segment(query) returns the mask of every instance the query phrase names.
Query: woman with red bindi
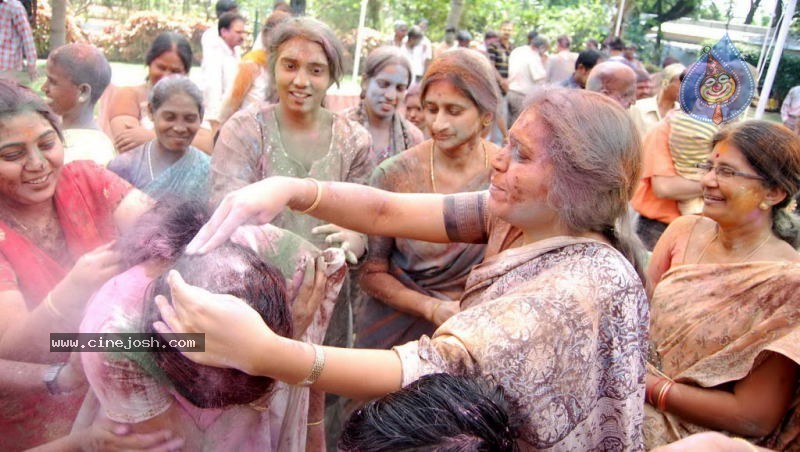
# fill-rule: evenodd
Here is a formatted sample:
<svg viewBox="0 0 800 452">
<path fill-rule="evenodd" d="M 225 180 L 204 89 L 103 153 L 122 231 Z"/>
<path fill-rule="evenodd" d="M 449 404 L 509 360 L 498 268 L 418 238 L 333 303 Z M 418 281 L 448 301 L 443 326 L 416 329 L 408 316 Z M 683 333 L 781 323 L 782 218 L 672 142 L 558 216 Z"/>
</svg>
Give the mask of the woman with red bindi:
<svg viewBox="0 0 800 452">
<path fill-rule="evenodd" d="M 788 210 L 800 190 L 800 138 L 784 127 L 767 121 L 751 120 L 730 125 L 715 133 L 707 160 L 698 164 L 703 197 L 702 215 L 685 215 L 670 223 L 654 248 L 647 275 L 652 317 L 650 332 L 653 349 L 647 378 L 645 440 L 648 449 L 704 431 L 721 431 L 746 438 L 758 446 L 780 450 L 795 450 L 800 442 L 797 432 L 800 425 L 796 414 L 800 351 L 797 340 L 800 280 L 800 220 Z"/>
<path fill-rule="evenodd" d="M 382 163 L 373 174 L 371 186 L 394 192 L 458 193 L 484 190 L 489 186 L 490 162 L 498 151 L 498 147 L 483 138 L 483 131 L 491 122 L 500 97 L 494 85 L 490 66 L 478 53 L 468 50 L 453 50 L 442 55 L 431 63 L 421 84 L 420 95 L 426 120 L 432 132 L 432 138 Z M 362 347 L 386 349 L 433 332 L 437 326 L 458 311 L 458 304 L 470 269 L 483 259 L 484 246 L 476 244 L 452 243 L 444 244 L 372 235 L 369 242 L 370 254 L 360 272 L 361 287 L 369 297 L 360 306 L 356 316 L 356 345 Z"/>
</svg>

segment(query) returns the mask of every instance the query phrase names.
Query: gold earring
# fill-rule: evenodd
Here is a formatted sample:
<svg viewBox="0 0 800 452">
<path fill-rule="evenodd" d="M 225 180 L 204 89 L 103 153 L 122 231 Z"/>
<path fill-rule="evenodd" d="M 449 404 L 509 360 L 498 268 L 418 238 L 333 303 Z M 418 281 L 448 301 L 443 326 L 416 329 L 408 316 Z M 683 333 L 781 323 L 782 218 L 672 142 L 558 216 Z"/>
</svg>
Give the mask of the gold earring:
<svg viewBox="0 0 800 452">
<path fill-rule="evenodd" d="M 760 210 L 765 211 L 769 210 L 770 208 L 770 207 L 766 202 L 762 201 L 758 206 Z"/>
</svg>

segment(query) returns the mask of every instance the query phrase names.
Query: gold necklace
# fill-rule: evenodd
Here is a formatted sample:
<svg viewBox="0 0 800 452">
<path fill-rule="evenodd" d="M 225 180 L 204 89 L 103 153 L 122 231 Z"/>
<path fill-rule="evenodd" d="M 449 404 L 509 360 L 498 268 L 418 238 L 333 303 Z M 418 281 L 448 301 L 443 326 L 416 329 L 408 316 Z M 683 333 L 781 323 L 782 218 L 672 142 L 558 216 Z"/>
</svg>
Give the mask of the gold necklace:
<svg viewBox="0 0 800 452">
<path fill-rule="evenodd" d="M 767 243 L 771 236 L 771 234 L 767 234 L 764 240 L 751 251 L 743 258 L 738 261 L 732 263 L 741 263 L 746 261 L 753 256 Z M 718 238 L 719 234 L 719 227 L 717 227 L 716 233 L 712 239 L 705 245 L 700 254 L 697 260 L 698 265 L 701 261 L 710 245 Z"/>
<path fill-rule="evenodd" d="M 435 141 L 433 141 L 430 153 L 430 177 L 432 189 L 433 194 L 437 192 L 436 183 L 434 164 L 435 163 L 434 158 L 435 149 L 436 149 Z M 482 141 L 481 143 L 484 156 L 484 168 L 488 170 L 489 164 L 488 153 L 485 147 L 485 142 Z"/>
</svg>

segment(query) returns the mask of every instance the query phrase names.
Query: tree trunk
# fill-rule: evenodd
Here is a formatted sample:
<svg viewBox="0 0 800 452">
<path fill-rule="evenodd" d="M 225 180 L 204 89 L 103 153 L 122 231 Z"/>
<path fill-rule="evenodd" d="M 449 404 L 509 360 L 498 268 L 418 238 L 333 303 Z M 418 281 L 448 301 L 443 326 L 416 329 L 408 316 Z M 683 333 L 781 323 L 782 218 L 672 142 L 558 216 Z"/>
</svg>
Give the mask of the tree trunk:
<svg viewBox="0 0 800 452">
<path fill-rule="evenodd" d="M 294 15 L 303 15 L 305 14 L 306 6 L 306 0 L 291 0 L 290 3 L 292 10 Z"/>
<path fill-rule="evenodd" d="M 749 25 L 753 23 L 755 13 L 760 4 L 761 0 L 750 0 L 750 7 L 746 17 L 744 21 L 744 24 Z"/>
<path fill-rule="evenodd" d="M 451 5 L 449 13 L 446 22 L 445 29 L 450 28 L 458 29 L 463 11 L 464 5 L 465 0 L 451 0 L 450 5 Z"/>
<path fill-rule="evenodd" d="M 67 0 L 52 0 L 52 6 L 51 29 L 49 41 L 51 52 L 66 43 L 66 18 Z"/>
<path fill-rule="evenodd" d="M 369 0 L 367 6 L 366 26 L 374 29 L 381 30 L 381 12 L 383 4 L 383 0 Z"/>
</svg>

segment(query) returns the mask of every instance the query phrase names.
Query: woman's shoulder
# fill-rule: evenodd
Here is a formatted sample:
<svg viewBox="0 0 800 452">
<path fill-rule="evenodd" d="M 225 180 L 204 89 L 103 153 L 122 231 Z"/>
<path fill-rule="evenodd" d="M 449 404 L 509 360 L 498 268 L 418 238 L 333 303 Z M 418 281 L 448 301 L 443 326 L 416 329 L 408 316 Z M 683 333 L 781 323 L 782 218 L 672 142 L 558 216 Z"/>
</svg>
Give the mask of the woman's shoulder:
<svg viewBox="0 0 800 452">
<path fill-rule="evenodd" d="M 350 119 L 346 114 L 350 109 L 340 112 L 335 112 L 331 111 L 333 125 L 335 130 L 339 131 L 343 137 L 349 137 L 354 138 L 364 136 L 369 137 L 369 132 L 365 127 L 356 120 Z"/>
<path fill-rule="evenodd" d="M 109 103 L 109 115 L 112 120 L 115 116 L 126 115 L 141 117 L 142 115 L 140 105 L 147 101 L 148 91 L 147 85 L 142 85 L 117 87 L 114 91 L 113 95 Z"/>
</svg>

